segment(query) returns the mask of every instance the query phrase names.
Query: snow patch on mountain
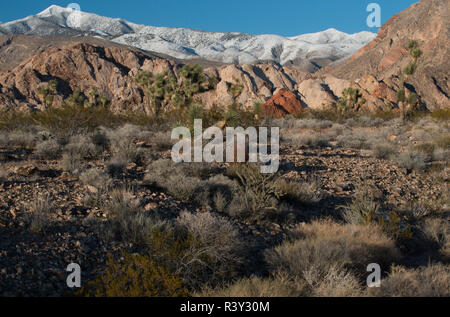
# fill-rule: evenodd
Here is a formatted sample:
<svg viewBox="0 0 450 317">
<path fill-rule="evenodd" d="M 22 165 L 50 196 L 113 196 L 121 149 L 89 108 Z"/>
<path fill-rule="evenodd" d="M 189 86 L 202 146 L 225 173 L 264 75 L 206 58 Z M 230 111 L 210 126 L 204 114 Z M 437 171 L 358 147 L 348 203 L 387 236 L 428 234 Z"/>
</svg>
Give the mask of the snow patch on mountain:
<svg viewBox="0 0 450 317">
<path fill-rule="evenodd" d="M 0 33 L 13 34 L 52 35 L 88 35 L 100 37 L 141 49 L 165 54 L 180 59 L 189 59 L 200 58 L 212 61 L 243 64 L 267 61 L 272 61 L 283 64 L 299 61 L 312 61 L 316 59 L 327 59 L 334 61 L 345 58 L 355 53 L 363 46 L 375 38 L 376 34 L 368 32 L 349 34 L 332 29 L 321 32 L 290 37 L 284 37 L 276 35 L 253 35 L 242 33 L 229 33 L 207 32 L 182 28 L 155 27 L 135 24 L 119 18 L 110 18 L 54 5 L 36 15 L 0 25 Z"/>
</svg>

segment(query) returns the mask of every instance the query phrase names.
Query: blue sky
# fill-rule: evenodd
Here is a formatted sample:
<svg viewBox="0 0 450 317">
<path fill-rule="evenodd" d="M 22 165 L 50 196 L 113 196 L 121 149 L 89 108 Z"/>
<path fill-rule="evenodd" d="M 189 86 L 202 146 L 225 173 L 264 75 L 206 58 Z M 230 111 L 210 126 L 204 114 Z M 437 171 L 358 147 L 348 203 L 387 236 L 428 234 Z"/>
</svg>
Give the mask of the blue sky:
<svg viewBox="0 0 450 317">
<path fill-rule="evenodd" d="M 11 1 L 1 0 L 0 21 L 6 22 L 35 14 L 54 4 L 66 7 L 71 2 L 77 2 L 84 11 L 106 16 L 123 18 L 131 22 L 155 26 L 184 27 L 208 31 L 227 32 L 243 32 L 253 34 L 277 34 L 285 36 L 293 36 L 306 33 L 321 31 L 332 27 L 348 33 L 355 33 L 363 30 L 377 32 L 378 28 L 370 28 L 365 24 L 369 13 L 365 10 L 369 3 L 376 2 L 381 6 L 382 23 L 386 22 L 393 15 L 405 9 L 419 0 L 290 0 L 119 0 L 76 0 L 72 1 L 22 0 L 15 0 Z"/>
</svg>

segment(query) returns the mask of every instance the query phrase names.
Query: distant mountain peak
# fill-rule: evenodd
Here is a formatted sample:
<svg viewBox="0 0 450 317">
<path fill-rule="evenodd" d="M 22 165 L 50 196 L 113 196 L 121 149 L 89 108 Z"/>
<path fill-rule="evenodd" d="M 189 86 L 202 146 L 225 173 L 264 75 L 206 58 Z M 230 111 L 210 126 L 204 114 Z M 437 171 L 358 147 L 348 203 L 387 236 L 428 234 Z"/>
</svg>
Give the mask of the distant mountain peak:
<svg viewBox="0 0 450 317">
<path fill-rule="evenodd" d="M 375 38 L 376 34 L 365 32 L 349 34 L 331 28 L 322 32 L 306 34 L 293 37 L 285 37 L 277 35 L 253 35 L 235 32 L 231 33 L 209 32 L 180 28 L 157 27 L 134 24 L 122 19 L 104 17 L 94 14 L 53 5 L 36 15 L 0 25 L 0 33 L 9 34 L 23 34 L 43 36 L 52 35 L 85 36 L 96 36 L 118 43 L 132 46 L 145 50 L 164 54 L 181 59 L 201 58 L 206 60 L 227 63 L 244 64 L 264 62 L 275 62 L 281 64 L 297 65 L 308 68 L 312 65 L 325 64 L 349 57 L 370 41 Z"/>
</svg>

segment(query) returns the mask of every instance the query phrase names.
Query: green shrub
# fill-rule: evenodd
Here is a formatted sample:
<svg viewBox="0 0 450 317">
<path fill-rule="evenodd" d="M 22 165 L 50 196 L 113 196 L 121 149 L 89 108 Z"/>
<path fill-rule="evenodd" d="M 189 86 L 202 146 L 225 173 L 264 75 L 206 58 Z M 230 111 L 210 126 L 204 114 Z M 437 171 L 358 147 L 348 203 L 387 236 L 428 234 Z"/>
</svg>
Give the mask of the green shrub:
<svg viewBox="0 0 450 317">
<path fill-rule="evenodd" d="M 116 260 L 110 255 L 106 265 L 107 265 L 105 273 L 92 282 L 90 282 L 78 293 L 79 295 L 101 297 L 188 297 L 189 293 L 183 284 L 181 278 L 162 265 L 157 263 L 147 256 L 142 255 L 130 254 L 123 252 L 121 260 Z"/>
</svg>

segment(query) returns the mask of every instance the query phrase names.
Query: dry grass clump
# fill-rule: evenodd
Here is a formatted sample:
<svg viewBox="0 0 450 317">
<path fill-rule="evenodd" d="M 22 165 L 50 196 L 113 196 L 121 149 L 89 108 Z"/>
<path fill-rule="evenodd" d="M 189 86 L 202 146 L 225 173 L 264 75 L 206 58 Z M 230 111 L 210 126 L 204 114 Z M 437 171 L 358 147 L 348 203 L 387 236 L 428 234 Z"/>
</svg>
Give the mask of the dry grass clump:
<svg viewBox="0 0 450 317">
<path fill-rule="evenodd" d="M 70 142 L 66 145 L 64 150 L 68 153 L 72 155 L 77 155 L 85 159 L 92 159 L 98 157 L 98 156 L 102 150 L 100 146 L 95 145 L 90 137 L 86 135 L 78 135 L 70 138 Z"/>
<path fill-rule="evenodd" d="M 7 148 L 9 145 L 9 138 L 7 133 L 2 131 L 0 131 L 0 148 Z"/>
<path fill-rule="evenodd" d="M 313 180 L 309 182 L 298 182 L 288 181 L 281 179 L 276 183 L 282 194 L 283 199 L 285 199 L 299 203 L 305 205 L 310 205 L 315 204 L 321 201 L 322 197 L 320 190 L 320 185 L 317 180 Z"/>
<path fill-rule="evenodd" d="M 380 297 L 450 297 L 450 266 L 442 264 L 433 264 L 428 266 L 415 269 L 407 269 L 399 266 L 393 267 L 391 272 L 388 277 L 382 280 L 380 288 L 370 288 L 367 293 L 371 296 Z"/>
<path fill-rule="evenodd" d="M 309 286 L 310 292 L 309 296 L 316 297 L 360 297 L 363 293 L 363 289 L 359 280 L 355 274 L 347 270 L 339 268 L 339 266 L 333 266 L 322 278 L 321 274 L 313 268 L 310 270 L 305 272 L 304 276 Z"/>
<path fill-rule="evenodd" d="M 35 154 L 39 157 L 43 159 L 58 159 L 62 151 L 62 147 L 56 140 L 52 139 L 39 143 L 36 147 Z"/>
<path fill-rule="evenodd" d="M 89 185 L 94 187 L 100 191 L 103 191 L 109 189 L 112 184 L 112 180 L 103 170 L 96 168 L 91 168 L 81 173 L 80 177 L 80 181 L 85 185 Z"/>
<path fill-rule="evenodd" d="M 0 169 L 0 183 L 5 182 L 7 181 L 8 177 L 8 172 L 2 169 Z"/>
<path fill-rule="evenodd" d="M 396 146 L 389 142 L 381 142 L 383 143 L 378 143 L 372 146 L 372 149 L 374 154 L 376 158 L 383 159 L 387 159 L 394 155 L 397 151 Z"/>
<path fill-rule="evenodd" d="M 286 242 L 274 249 L 266 251 L 265 259 L 272 270 L 286 272 L 289 276 L 301 279 L 307 286 L 309 296 L 360 296 L 362 292 L 362 284 L 358 277 L 364 273 L 368 263 L 378 263 L 385 267 L 398 260 L 400 255 L 393 241 L 377 228 L 373 226 L 351 225 L 342 225 L 327 220 L 315 221 L 310 224 L 299 226 L 293 233 L 299 238 L 290 242 Z"/>
<path fill-rule="evenodd" d="M 317 134 L 309 132 L 308 133 L 296 134 L 295 134 L 287 139 L 292 145 L 297 146 L 303 146 L 313 148 L 318 148 L 329 147 L 330 145 L 330 139 L 329 135 L 325 134 Z"/>
<path fill-rule="evenodd" d="M 398 155 L 394 158 L 394 161 L 398 166 L 406 169 L 412 171 L 412 170 L 419 171 L 424 169 L 426 165 L 425 164 L 425 156 L 422 154 L 415 151 L 406 151 L 408 152 L 403 152 Z"/>
<path fill-rule="evenodd" d="M 54 208 L 52 201 L 49 195 L 44 195 L 35 198 L 29 205 L 30 213 L 28 216 L 28 220 L 29 226 L 31 232 L 37 234 L 45 234 L 48 230 L 52 224 L 51 214 Z"/>
<path fill-rule="evenodd" d="M 347 130 L 343 132 L 343 134 L 337 137 L 337 145 L 340 147 L 352 148 L 357 149 L 369 149 L 370 145 L 368 141 L 367 133 L 363 131 L 356 130 L 352 130 L 348 131 Z"/>
<path fill-rule="evenodd" d="M 445 259 L 450 259 L 450 224 L 448 219 L 438 218 L 428 218 L 423 222 L 421 230 L 425 233 L 426 237 L 435 242 L 439 249 L 439 251 L 444 258 Z"/>
<path fill-rule="evenodd" d="M 71 174 L 76 174 L 80 172 L 81 166 L 82 157 L 79 155 L 75 153 L 64 153 L 60 162 L 59 163 L 62 170 Z"/>
<path fill-rule="evenodd" d="M 9 133 L 8 137 L 9 141 L 9 146 L 13 146 L 25 148 L 32 148 L 35 144 L 36 140 L 35 135 L 29 132 L 18 130 L 20 131 L 14 131 Z"/>
<path fill-rule="evenodd" d="M 224 278 L 233 278 L 237 268 L 244 262 L 244 256 L 245 246 L 236 227 L 230 221 L 223 217 L 210 213 L 198 213 L 194 214 L 186 212 L 182 212 L 176 220 L 176 224 L 180 230 L 185 230 L 197 243 L 197 250 L 192 250 L 191 256 L 199 263 L 204 263 L 204 267 L 202 272 L 196 272 L 203 275 L 207 274 L 209 277 L 205 281 L 212 283 Z M 191 285 L 200 277 L 193 272 L 189 272 L 185 271 L 183 275 Z"/>
<path fill-rule="evenodd" d="M 109 175 L 114 178 L 119 178 L 124 174 L 127 162 L 126 161 L 126 160 L 121 157 L 114 157 L 106 164 L 106 168 L 107 170 Z"/>
<path fill-rule="evenodd" d="M 299 297 L 307 295 L 305 282 L 299 279 L 291 278 L 285 274 L 277 274 L 273 277 L 267 278 L 254 277 L 241 279 L 229 285 L 218 287 L 213 289 L 209 288 L 204 289 L 195 295 L 201 297 L 216 297 L 239 298 L 243 298 L 254 297 L 258 298 L 267 297 L 271 298 L 286 297 Z"/>
<path fill-rule="evenodd" d="M 379 229 L 375 226 L 347 225 L 342 225 L 326 219 L 321 221 L 315 221 L 310 224 L 298 226 L 294 233 L 303 239 L 320 240 L 325 240 L 340 242 L 346 245 L 346 254 L 348 254 L 348 258 L 353 265 L 364 264 L 364 269 L 367 264 L 374 262 L 381 264 L 386 263 L 391 263 L 399 259 L 400 254 L 395 245 L 395 242 Z M 373 262 L 364 263 L 368 260 Z"/>
<path fill-rule="evenodd" d="M 110 192 L 111 200 L 105 207 L 110 223 L 108 235 L 123 240 L 139 244 L 143 244 L 147 242 L 148 237 L 154 229 L 164 227 L 166 223 L 153 215 L 144 212 L 140 205 L 140 201 L 136 199 L 134 193 L 127 189 L 119 188 Z"/>
</svg>

